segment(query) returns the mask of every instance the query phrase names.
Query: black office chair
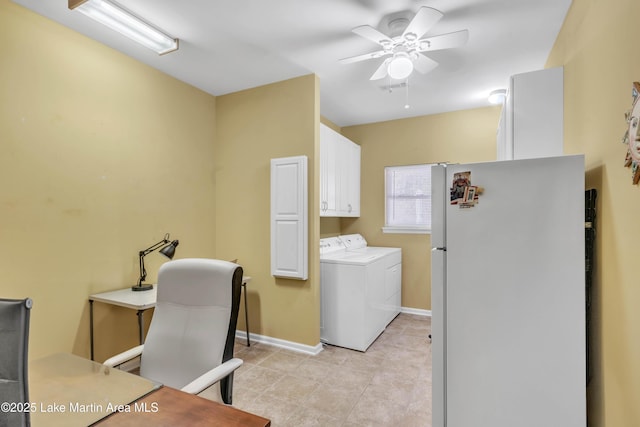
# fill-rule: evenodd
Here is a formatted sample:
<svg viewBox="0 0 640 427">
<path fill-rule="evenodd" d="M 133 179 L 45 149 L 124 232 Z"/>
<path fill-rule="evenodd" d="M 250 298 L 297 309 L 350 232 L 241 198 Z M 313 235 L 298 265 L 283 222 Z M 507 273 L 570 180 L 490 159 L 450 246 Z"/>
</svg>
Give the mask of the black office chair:
<svg viewBox="0 0 640 427">
<path fill-rule="evenodd" d="M 9 405 L 10 411 L 0 410 L 0 427 L 9 426 L 30 426 L 30 414 L 22 408 L 23 404 L 29 401 L 28 388 L 28 345 L 30 310 L 32 306 L 32 300 L 28 298 L 22 300 L 0 299 L 0 402 Z"/>
</svg>

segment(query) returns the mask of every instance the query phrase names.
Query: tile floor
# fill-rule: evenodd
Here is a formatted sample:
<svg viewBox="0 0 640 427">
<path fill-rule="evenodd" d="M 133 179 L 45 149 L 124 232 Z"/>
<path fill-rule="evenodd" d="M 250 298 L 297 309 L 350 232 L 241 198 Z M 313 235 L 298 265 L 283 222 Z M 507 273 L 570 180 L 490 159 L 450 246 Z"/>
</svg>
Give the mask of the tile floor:
<svg viewBox="0 0 640 427">
<path fill-rule="evenodd" d="M 236 340 L 235 356 L 244 360 L 244 365 L 236 372 L 234 381 L 233 406 L 270 419 L 273 427 L 333 426 L 350 427 L 382 426 L 431 427 L 431 347 L 428 337 L 431 327 L 430 317 L 400 314 L 385 330 L 365 353 L 327 345 L 316 357 L 253 342 L 248 348 L 244 340 Z M 200 396 L 213 397 L 211 390 L 205 390 Z"/>
</svg>

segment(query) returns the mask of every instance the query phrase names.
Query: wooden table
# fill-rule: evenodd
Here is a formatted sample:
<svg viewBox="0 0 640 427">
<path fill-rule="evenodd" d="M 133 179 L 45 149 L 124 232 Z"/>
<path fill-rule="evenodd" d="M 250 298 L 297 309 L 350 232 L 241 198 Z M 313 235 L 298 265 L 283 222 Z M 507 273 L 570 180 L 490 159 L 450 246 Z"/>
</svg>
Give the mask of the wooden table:
<svg viewBox="0 0 640 427">
<path fill-rule="evenodd" d="M 69 353 L 59 353 L 29 362 L 29 398 L 33 405 L 31 412 L 31 426 L 36 427 L 82 427 L 90 425 L 111 414 L 114 408 L 126 405 L 159 388 L 160 384 L 138 376 L 103 365 Z"/>
<path fill-rule="evenodd" d="M 60 353 L 29 362 L 29 380 L 31 408 L 31 426 L 36 427 L 83 427 L 91 425 L 108 426 L 172 426 L 266 427 L 271 425 L 269 420 L 220 403 L 164 386 L 150 380 L 67 353 Z"/>
<path fill-rule="evenodd" d="M 186 426 L 193 427 L 214 426 L 221 427 L 225 426 L 234 427 L 267 427 L 272 424 L 268 419 L 194 395 L 189 394 L 169 387 L 164 386 L 140 399 L 130 405 L 132 412 L 123 412 L 115 413 L 95 425 L 99 427 L 133 427 L 146 426 L 163 427 Z"/>
</svg>

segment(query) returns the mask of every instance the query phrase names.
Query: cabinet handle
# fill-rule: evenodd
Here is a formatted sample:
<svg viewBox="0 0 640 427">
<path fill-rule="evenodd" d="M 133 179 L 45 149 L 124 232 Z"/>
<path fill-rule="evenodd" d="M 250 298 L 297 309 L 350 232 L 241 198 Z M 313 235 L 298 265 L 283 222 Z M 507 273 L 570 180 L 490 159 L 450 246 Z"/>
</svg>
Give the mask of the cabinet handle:
<svg viewBox="0 0 640 427">
<path fill-rule="evenodd" d="M 352 208 L 351 204 L 348 204 L 348 212 L 350 213 L 352 212 Z"/>
</svg>

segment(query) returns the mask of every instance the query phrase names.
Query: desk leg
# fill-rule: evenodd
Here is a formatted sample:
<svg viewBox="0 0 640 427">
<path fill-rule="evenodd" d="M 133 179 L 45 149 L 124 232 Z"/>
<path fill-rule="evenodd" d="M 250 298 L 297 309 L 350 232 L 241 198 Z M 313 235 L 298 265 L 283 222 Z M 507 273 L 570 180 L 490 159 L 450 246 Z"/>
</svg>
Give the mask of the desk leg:
<svg viewBox="0 0 640 427">
<path fill-rule="evenodd" d="M 250 340 L 249 333 L 250 335 L 249 328 L 248 316 L 247 305 L 247 298 L 246 283 L 242 283 L 242 287 L 244 291 L 244 298 L 245 318 L 246 335 L 247 341 L 247 346 L 250 347 Z"/>
<path fill-rule="evenodd" d="M 94 358 L 94 344 L 93 315 L 93 300 L 89 300 L 90 310 L 90 353 L 91 359 L 93 362 Z"/>
<path fill-rule="evenodd" d="M 139 342 L 140 344 L 144 344 L 143 327 L 143 316 L 144 310 L 138 310 L 137 313 L 138 318 L 139 334 Z"/>
</svg>

